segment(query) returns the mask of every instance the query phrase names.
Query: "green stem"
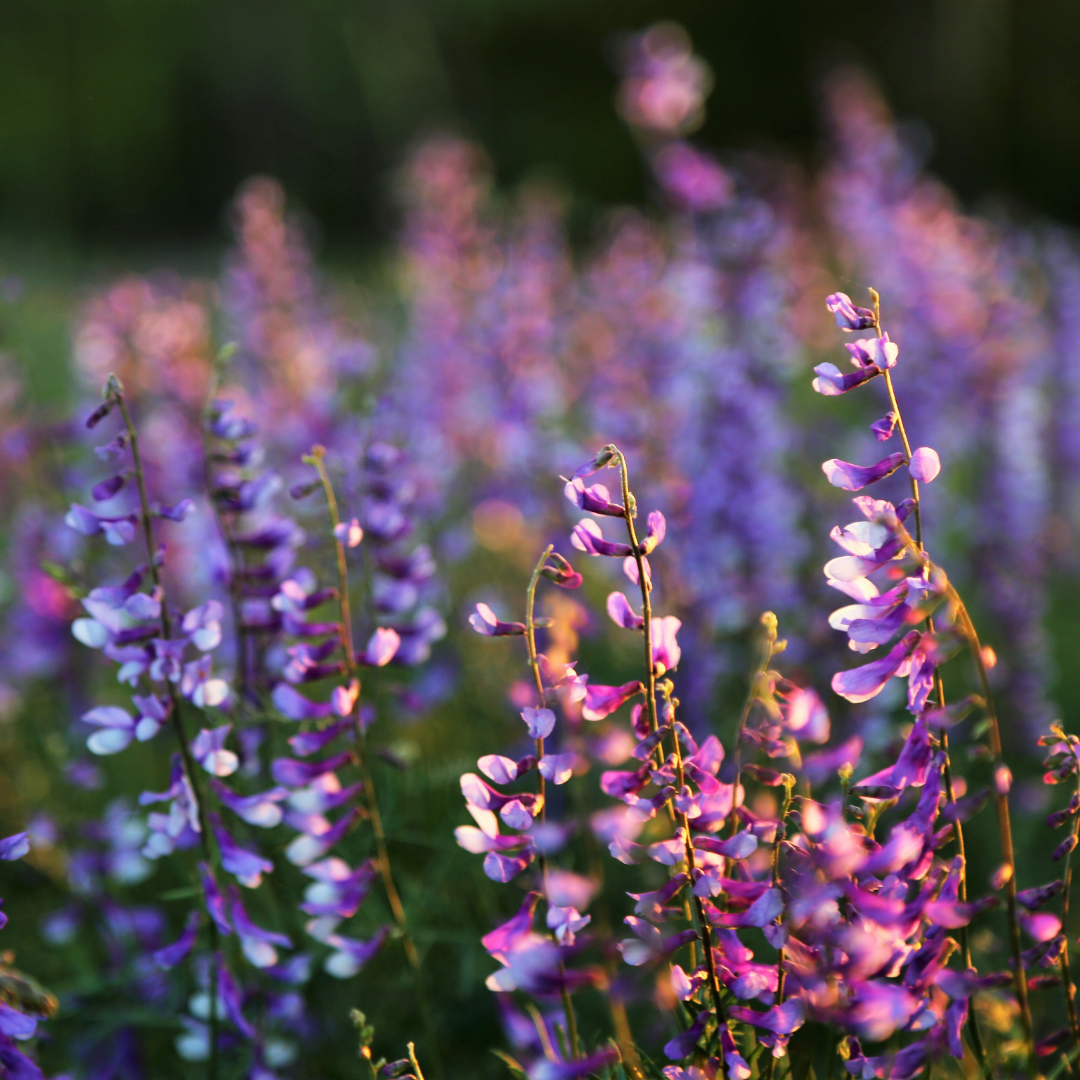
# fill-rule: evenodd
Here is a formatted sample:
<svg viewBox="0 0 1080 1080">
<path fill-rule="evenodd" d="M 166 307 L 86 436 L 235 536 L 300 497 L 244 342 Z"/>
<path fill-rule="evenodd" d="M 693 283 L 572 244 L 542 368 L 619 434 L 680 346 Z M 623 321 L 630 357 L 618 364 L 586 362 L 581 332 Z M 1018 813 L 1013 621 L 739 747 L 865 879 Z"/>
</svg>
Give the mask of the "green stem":
<svg viewBox="0 0 1080 1080">
<path fill-rule="evenodd" d="M 413 977 L 415 994 L 436 1074 L 442 1076 L 441 1058 L 424 985 L 420 958 L 393 875 L 387 842 L 378 802 L 366 739 L 366 732 L 361 713 L 361 696 L 358 688 L 353 714 L 357 743 L 357 756 L 363 782 L 368 815 L 376 847 L 376 861 L 385 892 Z M 307 459 L 316 469 L 328 506 L 337 565 L 340 622 L 339 635 L 345 656 L 344 663 L 348 679 L 356 679 L 358 671 L 353 637 L 346 547 L 335 531 L 342 522 L 333 485 L 325 465 L 325 447 L 314 445 Z"/>
<path fill-rule="evenodd" d="M 525 634 L 530 667 L 537 693 L 537 707 L 541 709 L 547 707 L 535 638 L 535 592 L 540 577 L 554 546 L 549 544 L 534 567 L 526 592 L 526 629 Z M 580 1055 L 578 1031 L 575 1012 L 569 991 L 565 984 L 565 967 L 560 955 L 559 971 L 562 981 L 561 996 L 567 1027 L 567 1034 L 572 1058 L 576 1060 Z M 538 787 L 537 792 L 540 803 L 540 821 L 546 823 L 546 782 L 538 767 Z M 546 856 L 541 852 L 538 857 L 546 903 L 548 895 L 548 868 Z M 535 752 L 538 764 L 544 753 L 544 738 L 536 738 L 535 743 Z"/>
<path fill-rule="evenodd" d="M 646 675 L 646 704 L 651 732 L 655 733 L 659 728 L 656 700 L 656 666 L 653 659 L 651 627 L 652 623 L 651 585 L 638 539 L 634 521 L 636 504 L 630 489 L 627 461 L 622 451 L 614 447 L 620 473 L 623 515 L 637 569 L 643 619 L 642 629 Z M 711 931 L 702 900 L 692 893 L 696 863 L 688 816 L 684 813 L 677 815 L 672 799 L 667 805 L 673 820 L 677 820 L 684 833 L 685 859 L 696 920 L 691 915 L 688 921 L 698 924 L 696 928 L 702 939 L 707 978 L 718 1024 L 726 1023 L 713 951 Z M 684 783 L 683 760 L 677 732 L 672 722 L 671 735 L 675 757 L 677 786 L 681 792 Z M 723 1061 L 723 1049 L 720 1043 L 720 1056 Z"/>
<path fill-rule="evenodd" d="M 159 600 L 162 638 L 167 641 L 172 639 L 172 625 L 167 598 L 156 561 L 151 512 L 137 431 L 118 380 L 110 375 L 110 391 L 117 403 L 128 435 L 140 504 L 140 517 L 149 564 L 149 573 Z M 180 750 L 184 773 L 195 800 L 200 828 L 200 847 L 204 861 L 212 874 L 215 863 L 208 819 L 202 789 L 181 713 L 181 698 L 173 681 L 165 679 L 170 703 L 170 715 Z M 218 1072 L 219 1023 L 217 1013 L 217 985 L 220 941 L 218 926 L 211 916 L 208 920 L 208 942 L 211 955 L 209 995 L 210 999 L 209 1025 L 210 1031 L 210 1052 L 208 1062 L 208 1080 L 216 1080 Z"/>
<path fill-rule="evenodd" d="M 1066 853 L 1063 874 L 1063 894 L 1061 914 L 1064 943 L 1060 959 L 1060 966 L 1064 985 L 1070 1029 L 1075 1046 L 1080 1047 L 1080 1025 L 1078 1021 L 1075 998 L 1076 990 L 1070 971 L 1068 951 L 1068 921 L 1069 915 L 1073 852 L 1076 839 L 1080 833 L 1080 813 L 1072 818 L 1072 835 L 1074 839 L 1074 846 Z M 1080 795 L 1080 779 L 1078 779 L 1078 795 Z"/>
<path fill-rule="evenodd" d="M 894 387 L 890 369 L 886 368 L 884 374 L 885 383 L 897 426 L 908 462 L 912 459 L 912 449 Z M 915 540 L 919 552 L 925 554 L 919 482 L 908 471 L 915 517 Z M 967 862 L 962 823 L 957 815 L 954 820 L 957 849 L 962 861 L 959 889 L 960 901 L 967 902 Z M 969 1013 L 969 1027 L 973 1051 L 985 1074 L 987 1062 L 974 1007 Z M 941 738 L 941 748 L 945 756 L 943 775 L 949 804 L 955 806 L 948 735 L 944 729 Z M 869 289 L 874 308 L 875 328 L 879 339 L 884 336 L 881 321 L 880 297 L 876 290 Z M 969 936 L 969 928 L 965 925 L 960 931 L 962 954 L 966 969 L 972 966 Z M 934 676 L 939 708 L 945 706 L 943 680 L 939 669 L 935 668 Z M 934 619 L 927 618 L 927 628 L 930 634 L 935 633 Z M 924 562 L 924 575 L 927 568 Z"/>
</svg>

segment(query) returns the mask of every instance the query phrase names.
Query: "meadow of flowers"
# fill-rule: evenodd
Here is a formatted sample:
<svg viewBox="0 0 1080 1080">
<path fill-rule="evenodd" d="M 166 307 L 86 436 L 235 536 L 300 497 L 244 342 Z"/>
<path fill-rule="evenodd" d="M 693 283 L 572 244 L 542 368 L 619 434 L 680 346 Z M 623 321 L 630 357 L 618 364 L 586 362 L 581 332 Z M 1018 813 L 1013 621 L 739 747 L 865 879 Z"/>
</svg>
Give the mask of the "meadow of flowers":
<svg viewBox="0 0 1080 1080">
<path fill-rule="evenodd" d="M 0 1077 L 87 1080 L 380 1077 L 666 1080 L 1065 1076 L 1080 1068 L 1080 1031 L 1070 964 L 1072 858 L 1080 835 L 1080 739 L 1068 710 L 1080 481 L 1080 245 L 1049 224 L 970 217 L 923 168 L 915 145 L 859 71 L 837 70 L 824 87 L 826 148 L 815 172 L 760 154 L 718 153 L 697 143 L 711 76 L 679 28 L 662 23 L 626 41 L 616 107 L 636 139 L 655 194 L 652 206 L 612 210 L 587 245 L 571 245 L 563 195 L 542 183 L 501 191 L 481 148 L 451 135 L 418 143 L 397 178 L 401 225 L 392 265 L 361 306 L 334 290 L 275 180 L 252 178 L 230 208 L 235 240 L 216 282 L 164 273 L 124 277 L 87 297 L 72 318 L 70 371 L 79 407 L 60 419 L 33 403 L 10 356 L 0 379 L 0 485 L 5 539 L 0 639 L 0 895 Z"/>
</svg>

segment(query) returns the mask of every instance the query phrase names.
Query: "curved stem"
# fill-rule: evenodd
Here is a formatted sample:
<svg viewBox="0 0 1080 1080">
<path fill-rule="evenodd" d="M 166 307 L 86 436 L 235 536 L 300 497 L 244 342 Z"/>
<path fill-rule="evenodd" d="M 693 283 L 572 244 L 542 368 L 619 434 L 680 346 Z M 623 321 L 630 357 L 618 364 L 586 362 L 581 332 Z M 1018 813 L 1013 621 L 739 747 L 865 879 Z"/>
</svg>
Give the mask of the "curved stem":
<svg viewBox="0 0 1080 1080">
<path fill-rule="evenodd" d="M 554 547 L 549 543 L 533 569 L 526 592 L 526 628 L 525 635 L 530 667 L 537 693 L 537 707 L 543 709 L 547 705 L 535 639 L 535 594 L 539 578 Z M 580 1055 L 579 1041 L 576 1017 L 571 996 L 565 982 L 565 966 L 560 955 L 559 964 L 559 973 L 562 980 L 561 996 L 567 1027 L 567 1037 L 572 1058 L 576 1060 Z M 540 821 L 546 824 L 546 781 L 539 769 L 539 762 L 544 754 L 544 738 L 537 738 L 534 745 L 538 766 L 537 792 L 540 803 Z M 538 858 L 545 898 L 548 903 L 548 868 L 546 855 L 540 852 Z"/>
<path fill-rule="evenodd" d="M 646 569 L 645 558 L 641 551 L 634 522 L 636 504 L 630 489 L 626 458 L 622 451 L 615 448 L 620 473 L 623 515 L 637 569 L 639 590 L 642 603 L 644 658 L 647 677 L 646 686 L 646 704 L 651 732 L 655 733 L 659 728 L 656 700 L 656 665 L 653 659 L 651 628 L 652 624 L 651 583 Z M 668 808 L 673 820 L 677 820 L 684 833 L 685 859 L 696 920 L 687 910 L 692 926 L 695 921 L 702 941 L 708 983 L 719 1025 L 725 1024 L 724 1011 L 713 953 L 711 930 L 702 900 L 692 893 L 696 863 L 688 816 L 684 813 L 676 814 L 674 800 L 669 800 Z M 680 792 L 684 784 L 684 776 L 682 754 L 677 732 L 672 721 L 671 735 L 675 762 L 677 784 Z M 723 1048 L 720 1042 L 720 1056 L 723 1061 Z M 685 905 L 688 909 L 691 901 L 685 900 Z"/>
<path fill-rule="evenodd" d="M 1072 874 L 1072 859 L 1076 839 L 1080 833 L 1080 813 L 1072 817 L 1072 835 L 1074 839 L 1074 846 L 1066 853 L 1063 874 L 1063 895 L 1061 911 L 1062 929 L 1065 943 L 1060 958 L 1060 965 L 1065 993 L 1070 1028 L 1075 1046 L 1080 1047 L 1080 1023 L 1078 1019 L 1075 999 L 1076 995 L 1076 988 L 1071 976 L 1068 951 L 1068 923 Z M 1078 795 L 1080 795 L 1080 779 L 1078 779 Z"/>
<path fill-rule="evenodd" d="M 378 802 L 366 739 L 366 731 L 361 712 L 361 696 L 357 679 L 358 689 L 353 714 L 357 743 L 357 757 L 363 783 L 367 812 L 376 846 L 376 861 L 385 892 L 413 977 L 415 994 L 436 1075 L 442 1076 L 441 1058 L 424 985 L 421 961 L 393 875 L 386 837 Z M 341 519 L 333 485 L 325 466 L 325 448 L 315 444 L 307 460 L 315 467 L 326 498 L 332 529 L 338 579 L 339 631 L 347 677 L 355 680 L 358 671 L 353 636 L 347 558 L 344 544 L 337 534 Z"/>
<path fill-rule="evenodd" d="M 1017 891 L 1015 858 L 1010 818 L 1007 776 L 1011 775 L 1004 762 L 999 723 L 991 692 L 978 634 L 967 608 L 953 586 L 948 585 L 948 593 L 955 606 L 974 659 L 984 699 L 987 716 L 990 722 L 989 733 L 992 753 L 994 757 L 996 799 L 1003 856 L 1009 868 L 1009 876 L 1006 885 L 1007 913 L 1014 970 L 1014 982 L 1029 1054 L 1029 1064 L 1034 1076 L 1037 1072 L 1037 1061 L 1034 1044 L 1033 1025 L 1028 998 L 1027 982 L 1022 960 L 1022 945 L 1017 910 Z"/>
<path fill-rule="evenodd" d="M 884 374 L 885 383 L 904 451 L 909 463 L 912 457 L 912 449 L 894 387 L 890 369 L 886 368 Z M 909 471 L 915 526 L 915 541 L 919 552 L 925 555 L 919 483 Z M 961 820 L 956 816 L 954 826 L 958 853 L 962 860 L 959 888 L 960 901 L 966 902 L 968 893 L 966 850 Z M 973 1051 L 984 1073 L 988 1068 L 975 1010 L 970 1009 L 969 1026 Z M 949 804 L 955 806 L 948 733 L 942 730 L 941 747 L 945 757 L 943 775 Z M 972 963 L 968 928 L 965 924 L 960 930 L 961 947 L 965 968 L 972 968 Z M 869 289 L 874 308 L 876 332 L 879 338 L 884 336 L 881 324 L 880 295 L 873 289 Z M 939 708 L 945 706 L 944 687 L 940 669 L 935 668 L 934 679 Z M 932 616 L 926 619 L 928 633 L 935 634 L 935 625 Z M 924 562 L 923 573 L 927 573 L 928 565 Z"/>
<path fill-rule="evenodd" d="M 167 600 L 156 560 L 151 513 L 137 430 L 122 392 L 116 388 L 113 392 L 128 435 L 140 504 L 140 517 L 149 565 L 149 573 L 159 600 L 162 638 L 167 641 L 172 639 L 172 623 Z M 195 801 L 200 829 L 200 847 L 204 860 L 212 875 L 215 863 L 208 818 L 200 781 L 181 714 L 181 698 L 173 681 L 165 679 L 170 704 L 170 716 L 179 747 L 185 775 Z M 220 938 L 216 921 L 211 916 L 208 920 L 208 943 L 211 957 L 209 995 L 210 999 L 209 1023 L 210 1035 L 210 1050 L 208 1062 L 208 1078 L 215 1080 L 218 1074 L 219 1030 L 218 1007 L 218 973 Z"/>
<path fill-rule="evenodd" d="M 786 820 L 792 803 L 794 787 L 794 777 L 790 777 L 790 783 L 785 783 L 785 798 L 779 821 L 773 852 L 771 875 L 771 884 L 774 889 L 779 888 L 781 844 L 786 835 Z M 784 968 L 784 949 L 782 945 L 777 949 L 777 989 L 775 1000 L 777 1006 L 783 1005 L 785 988 L 786 972 Z M 773 1080 L 776 1058 L 770 1055 L 765 1080 Z M 778 926 L 782 920 L 782 917 L 776 921 Z"/>
</svg>

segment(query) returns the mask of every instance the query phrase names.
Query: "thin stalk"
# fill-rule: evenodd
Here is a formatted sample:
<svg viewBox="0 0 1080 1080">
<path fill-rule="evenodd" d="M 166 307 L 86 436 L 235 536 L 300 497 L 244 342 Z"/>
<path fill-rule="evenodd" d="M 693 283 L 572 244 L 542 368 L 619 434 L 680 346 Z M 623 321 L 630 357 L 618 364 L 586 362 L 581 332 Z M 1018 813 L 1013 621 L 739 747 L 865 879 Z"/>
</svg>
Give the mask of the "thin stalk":
<svg viewBox="0 0 1080 1080">
<path fill-rule="evenodd" d="M 167 601 L 156 560 L 151 512 L 137 431 L 118 381 L 111 391 L 117 403 L 128 435 L 140 504 L 140 517 L 148 559 L 149 573 L 159 599 L 162 638 L 167 641 L 172 639 L 172 624 Z M 200 847 L 204 861 L 212 872 L 215 864 L 208 819 L 200 781 L 181 714 L 181 698 L 173 681 L 165 679 L 170 702 L 170 715 L 180 750 L 185 776 L 195 799 L 200 827 Z M 208 1080 L 216 1080 L 218 1073 L 219 1022 L 217 1013 L 219 946 L 219 930 L 213 917 L 208 918 L 208 943 L 211 957 L 209 995 L 210 1052 L 208 1062 Z"/>
<path fill-rule="evenodd" d="M 788 780 L 785 784 L 785 798 L 779 820 L 777 833 L 772 855 L 771 880 L 772 889 L 778 888 L 780 876 L 780 860 L 781 844 L 786 834 L 786 820 L 792 803 L 795 779 L 788 774 Z M 777 952 L 777 990 L 775 1001 L 776 1006 L 783 1006 L 786 974 L 784 967 L 784 949 L 782 945 Z M 776 1058 L 770 1055 L 765 1080 L 773 1080 Z"/>
<path fill-rule="evenodd" d="M 549 544 L 544 550 L 532 572 L 526 592 L 526 628 L 525 635 L 530 667 L 537 693 L 537 707 L 543 709 L 547 705 L 535 639 L 535 592 L 540 577 L 554 546 Z M 562 979 L 561 998 L 565 1015 L 571 1056 L 575 1061 L 580 1055 L 577 1022 L 571 996 L 565 984 L 565 967 L 560 955 L 559 972 Z M 546 823 L 546 781 L 538 766 L 537 791 L 540 802 L 540 823 Z M 541 852 L 538 857 L 546 902 L 548 895 L 548 868 L 546 855 Z M 535 752 L 538 764 L 544 753 L 544 738 L 536 738 L 535 743 Z"/>
<path fill-rule="evenodd" d="M 711 933 L 711 926 L 707 918 L 702 899 L 692 893 L 696 867 L 696 861 L 687 813 L 680 813 L 678 817 L 680 826 L 684 833 L 684 841 L 685 859 L 689 881 L 687 886 L 693 896 L 693 904 L 696 915 L 697 929 L 702 938 L 707 979 L 717 1018 L 718 1025 L 726 1024 L 725 1014 L 721 997 L 718 975 L 716 970 Z M 676 777 L 679 790 L 684 786 L 684 774 L 682 754 L 677 732 L 673 730 L 672 739 L 674 746 Z M 719 1056 L 723 1059 L 722 1043 Z"/>
<path fill-rule="evenodd" d="M 912 449 L 894 387 L 890 369 L 886 368 L 884 374 L 885 383 L 905 454 L 910 463 L 912 456 Z M 966 902 L 968 893 L 966 850 L 961 820 L 956 816 L 954 826 L 958 853 L 962 860 L 959 888 L 960 901 Z M 925 555 L 919 482 L 908 471 L 915 517 L 915 540 L 919 551 Z M 973 1050 L 980 1065 L 985 1072 L 987 1068 L 985 1053 L 975 1011 L 970 1009 L 969 1026 Z M 955 806 L 948 735 L 944 729 L 941 736 L 941 749 L 945 756 L 943 775 L 949 804 Z M 964 925 L 960 930 L 961 946 L 965 968 L 972 968 L 968 926 Z M 880 296 L 875 289 L 869 289 L 874 308 L 875 326 L 878 337 L 882 337 Z M 935 668 L 934 677 L 939 708 L 945 706 L 943 679 L 939 669 Z M 935 633 L 935 625 L 932 616 L 926 620 L 929 633 Z M 924 575 L 928 569 L 924 563 Z"/>
<path fill-rule="evenodd" d="M 655 733 L 659 728 L 656 701 L 656 666 L 653 660 L 651 627 L 652 623 L 651 588 L 634 523 L 635 502 L 630 490 L 627 461 L 621 450 L 616 450 L 620 472 L 623 514 L 637 570 L 643 617 L 642 629 L 646 675 L 646 705 L 651 732 Z M 694 921 L 702 940 L 707 977 L 718 1024 L 726 1023 L 713 953 L 711 931 L 702 900 L 695 895 L 692 902 L 697 917 L 689 920 L 693 926 Z M 685 813 L 676 815 L 684 834 L 685 856 L 690 889 L 692 893 L 696 863 L 688 817 Z M 673 723 L 671 734 L 675 757 L 677 785 L 680 791 L 684 784 L 683 760 L 677 732 Z M 673 799 L 668 804 L 672 817 L 676 818 Z M 723 1058 L 722 1042 L 719 1055 Z"/>
<path fill-rule="evenodd" d="M 1080 1024 L 1078 1020 L 1075 1000 L 1076 988 L 1071 976 L 1068 953 L 1068 923 L 1072 874 L 1073 848 L 1066 853 L 1063 874 L 1063 895 L 1061 911 L 1062 929 L 1065 943 L 1060 958 L 1060 965 L 1065 992 L 1070 1027 L 1075 1047 L 1080 1047 Z M 1074 842 L 1080 833 L 1080 813 L 1072 817 L 1072 834 Z M 1080 780 L 1079 778 L 1077 794 L 1080 795 Z"/>
<path fill-rule="evenodd" d="M 1007 785 L 1003 783 L 1004 776 L 1009 775 L 1004 761 L 999 722 L 992 697 L 978 634 L 967 608 L 951 583 L 947 592 L 956 608 L 958 617 L 972 653 L 983 694 L 987 716 L 990 722 L 989 733 L 992 753 L 994 758 L 996 798 L 1003 856 L 1009 869 L 1009 877 L 1006 883 L 1007 915 L 1014 968 L 1014 980 L 1029 1057 L 1029 1065 L 1034 1076 L 1037 1072 L 1037 1061 L 1034 1044 L 1033 1026 L 1028 997 L 1027 982 L 1022 960 L 1022 944 L 1017 912 L 1017 891 L 1015 858 L 1011 828 Z"/>
<path fill-rule="evenodd" d="M 424 985 L 420 958 L 393 875 L 388 848 L 367 747 L 365 726 L 361 716 L 361 696 L 358 690 L 353 712 L 357 743 L 357 756 L 363 782 L 368 814 L 376 847 L 376 860 L 386 896 L 413 975 L 414 990 L 436 1074 L 442 1076 L 441 1059 Z M 340 622 L 339 629 L 346 673 L 350 679 L 356 679 L 358 670 L 353 639 L 347 559 L 345 547 L 336 530 L 341 523 L 339 509 L 333 485 L 325 466 L 325 447 L 314 445 L 307 460 L 316 468 L 328 506 L 336 557 Z"/>
<path fill-rule="evenodd" d="M 776 638 L 776 618 L 767 611 L 762 617 L 762 624 L 767 628 L 759 661 L 754 671 L 736 729 L 732 752 L 734 769 L 732 799 L 734 804 L 741 782 L 743 734 L 754 702 L 757 697 L 757 691 L 760 679 L 768 672 L 773 655 L 773 648 Z M 736 816 L 732 813 L 732 833 L 737 827 Z M 771 623 L 766 621 L 771 616 Z"/>
</svg>

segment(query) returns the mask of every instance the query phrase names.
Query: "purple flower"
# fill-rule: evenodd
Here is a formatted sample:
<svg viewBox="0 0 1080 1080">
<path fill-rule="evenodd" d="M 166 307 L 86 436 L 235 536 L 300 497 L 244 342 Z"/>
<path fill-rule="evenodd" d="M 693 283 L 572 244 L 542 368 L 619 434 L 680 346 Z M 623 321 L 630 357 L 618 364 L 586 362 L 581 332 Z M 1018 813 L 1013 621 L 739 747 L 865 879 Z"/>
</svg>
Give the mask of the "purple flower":
<svg viewBox="0 0 1080 1080">
<path fill-rule="evenodd" d="M 21 1040 L 29 1039 L 34 1035 L 37 1025 L 37 1020 L 21 1012 L 4 1002 L 0 1002 L 0 1036 Z M 24 1077 L 29 1080 L 32 1075 L 29 1071 L 9 1072 L 5 1068 L 5 1075 L 20 1080 Z M 37 1078 L 41 1077 L 41 1072 L 37 1070 Z"/>
<path fill-rule="evenodd" d="M 521 714 L 522 718 L 526 723 L 530 737 L 534 739 L 546 739 L 554 729 L 556 718 L 552 710 L 545 708 L 532 708 L 526 707 Z"/>
<path fill-rule="evenodd" d="M 290 938 L 278 933 L 266 930 L 252 923 L 244 907 L 238 890 L 233 885 L 229 891 L 229 906 L 231 918 L 245 956 L 252 965 L 258 968 L 267 968 L 277 964 L 278 956 L 275 945 L 284 948 L 291 948 Z"/>
<path fill-rule="evenodd" d="M 214 649 L 220 644 L 222 636 L 221 627 L 221 619 L 223 615 L 222 605 L 217 600 L 211 600 L 185 613 L 181 625 L 183 632 L 188 635 L 196 648 L 205 653 Z"/>
<path fill-rule="evenodd" d="M 352 730 L 353 722 L 351 718 L 346 718 L 320 730 L 316 729 L 308 732 L 303 732 L 289 737 L 288 742 L 294 753 L 301 757 L 308 757 L 319 752 L 328 746 L 340 736 Z"/>
<path fill-rule="evenodd" d="M 692 1025 L 686 1030 L 667 1043 L 663 1048 L 666 1056 L 671 1060 L 683 1060 L 691 1055 L 705 1029 L 706 1023 L 711 1015 L 711 1010 L 704 1009 L 700 1011 Z"/>
<path fill-rule="evenodd" d="M 212 870 L 206 862 L 200 862 L 198 868 L 207 910 L 208 913 L 223 935 L 231 935 L 232 927 L 229 921 L 224 899 L 220 891 Z"/>
<path fill-rule="evenodd" d="M 632 554 L 632 549 L 628 544 L 608 541 L 604 539 L 601 529 L 598 523 L 592 519 L 584 519 L 574 527 L 571 536 L 571 541 L 574 547 L 581 551 L 594 556 L 606 556 L 624 558 Z"/>
<path fill-rule="evenodd" d="M 357 654 L 357 662 L 365 666 L 382 667 L 389 663 L 394 657 L 401 643 L 401 638 L 395 630 L 381 627 L 375 630 L 362 653 Z"/>
<path fill-rule="evenodd" d="M 359 814 L 358 809 L 354 808 L 328 828 L 324 819 L 318 819 L 318 829 L 308 833 L 301 832 L 286 848 L 285 853 L 287 859 L 295 866 L 303 867 L 323 857 L 338 844 L 354 824 Z"/>
<path fill-rule="evenodd" d="M 153 952 L 152 959 L 157 966 L 164 970 L 168 970 L 174 967 L 186 958 L 190 953 L 195 943 L 201 921 L 201 916 L 199 910 L 193 910 L 189 914 L 183 931 L 179 939 L 172 944 Z"/>
<path fill-rule="evenodd" d="M 643 692 L 645 686 L 639 681 L 632 681 L 617 687 L 593 685 L 587 685 L 582 712 L 583 717 L 587 720 L 600 720 L 614 712 L 633 696 Z"/>
<path fill-rule="evenodd" d="M 25 831 L 0 839 L 0 861 L 14 861 L 26 855 L 30 851 L 29 832 Z"/>
<path fill-rule="evenodd" d="M 506 964 L 510 954 L 518 948 L 531 935 L 534 916 L 541 893 L 532 890 L 526 896 L 519 910 L 514 917 L 483 937 L 481 943 L 491 956 L 501 963 Z"/>
<path fill-rule="evenodd" d="M 249 796 L 238 796 L 225 785 L 215 781 L 210 782 L 223 805 L 249 824 L 263 828 L 273 828 L 282 820 L 282 810 L 278 804 L 288 797 L 288 791 L 282 787 L 276 787 L 260 793 Z"/>
<path fill-rule="evenodd" d="M 92 536 L 100 532 L 104 534 L 108 543 L 113 546 L 123 546 L 134 538 L 138 519 L 134 514 L 118 517 L 99 516 L 91 510 L 78 504 L 73 504 L 65 517 L 65 523 L 71 528 L 85 536 Z"/>
<path fill-rule="evenodd" d="M 837 673 L 833 676 L 831 686 L 836 693 L 854 703 L 864 702 L 878 695 L 892 676 L 906 676 L 910 670 L 912 655 L 922 636 L 918 631 L 911 631 L 884 657 L 860 667 Z"/>
<path fill-rule="evenodd" d="M 621 504 L 610 502 L 610 492 L 606 486 L 599 484 L 587 487 L 581 478 L 575 478 L 565 483 L 564 492 L 566 498 L 584 511 L 596 514 L 620 517 L 624 516 Z"/>
<path fill-rule="evenodd" d="M 334 536 L 347 548 L 355 548 L 361 543 L 364 533 L 358 520 L 354 517 L 351 521 L 341 523 L 333 528 Z"/>
<path fill-rule="evenodd" d="M 876 368 L 880 373 L 896 366 L 899 346 L 889 340 L 888 334 L 879 337 L 859 339 L 853 342 L 844 344 L 851 357 L 852 363 L 859 368 Z"/>
<path fill-rule="evenodd" d="M 681 620 L 673 616 L 652 619 L 650 633 L 652 649 L 652 661 L 658 675 L 662 675 L 677 668 L 681 655 L 681 650 L 675 637 L 681 627 Z"/>
<path fill-rule="evenodd" d="M 881 373 L 876 367 L 860 367 L 857 371 L 844 373 L 832 363 L 825 362 L 814 367 L 814 371 L 817 376 L 812 382 L 812 388 L 824 396 L 839 396 L 865 383 Z"/>
<path fill-rule="evenodd" d="M 842 292 L 838 292 L 827 296 L 826 301 L 827 310 L 835 317 L 838 327 L 845 331 L 861 330 L 871 328 L 876 325 L 875 313 L 870 309 L 859 307 L 854 304 L 848 295 Z"/>
<path fill-rule="evenodd" d="M 194 501 L 189 498 L 185 498 L 172 505 L 166 505 L 159 503 L 154 503 L 151 507 L 152 512 L 157 516 L 176 522 L 183 522 L 195 509 Z"/>
<path fill-rule="evenodd" d="M 641 630 L 644 625 L 644 618 L 635 614 L 632 609 L 628 600 L 622 592 L 615 591 L 609 594 L 606 604 L 607 613 L 615 624 L 624 628 L 634 630 Z"/>
<path fill-rule="evenodd" d="M 323 967 L 328 974 L 340 979 L 350 979 L 379 951 L 389 934 L 389 927 L 383 926 L 374 937 L 366 941 L 335 934 L 328 936 L 325 942 L 335 950 L 325 961 Z"/>
<path fill-rule="evenodd" d="M 871 467 L 862 467 L 836 459 L 830 459 L 822 464 L 822 470 L 833 486 L 850 491 L 857 491 L 892 474 L 906 461 L 902 451 L 891 454 Z"/>
<path fill-rule="evenodd" d="M 912 477 L 917 481 L 928 484 L 934 480 L 940 472 L 941 467 L 939 455 L 933 448 L 923 446 L 913 451 L 909 465 L 909 471 Z"/>
<path fill-rule="evenodd" d="M 224 748 L 225 742 L 232 728 L 231 724 L 213 729 L 202 729 L 191 742 L 191 751 L 196 761 L 212 776 L 223 777 L 228 776 L 235 772 L 239 766 L 239 760 L 236 754 Z"/>
<path fill-rule="evenodd" d="M 470 623 L 474 630 L 485 636 L 503 636 L 524 634 L 526 629 L 524 624 L 516 622 L 503 622 L 498 619 L 488 605 L 479 602 L 476 606 L 476 612 L 469 617 Z"/>
<path fill-rule="evenodd" d="M 545 779 L 556 785 L 564 784 L 572 777 L 577 756 L 574 752 L 564 754 L 547 754 L 540 759 L 537 766 L 540 773 Z"/>
<path fill-rule="evenodd" d="M 130 744 L 135 734 L 135 720 L 127 711 L 115 706 L 97 706 L 81 716 L 83 721 L 100 729 L 88 737 L 87 746 L 95 755 L 110 755 L 120 752 Z"/>
<path fill-rule="evenodd" d="M 223 826 L 216 815 L 211 815 L 211 821 L 221 854 L 222 866 L 226 871 L 235 875 L 240 883 L 249 888 L 256 888 L 262 882 L 262 874 L 272 872 L 273 863 L 254 852 L 241 848 Z"/>
<path fill-rule="evenodd" d="M 639 544 L 639 551 L 642 556 L 649 556 L 664 539 L 666 534 L 666 519 L 660 511 L 650 511 L 647 520 L 647 533 L 645 537 Z"/>
<path fill-rule="evenodd" d="M 890 410 L 883 418 L 875 422 L 871 426 L 871 430 L 875 435 L 877 441 L 882 442 L 886 441 L 891 438 L 895 430 L 897 419 L 896 413 Z"/>
<path fill-rule="evenodd" d="M 806 1004 L 801 998 L 791 998 L 782 1005 L 776 1006 L 764 1012 L 760 1012 L 740 1006 L 731 1006 L 728 1011 L 734 1018 L 775 1034 L 790 1035 L 802 1026 L 806 1018 Z"/>
</svg>

